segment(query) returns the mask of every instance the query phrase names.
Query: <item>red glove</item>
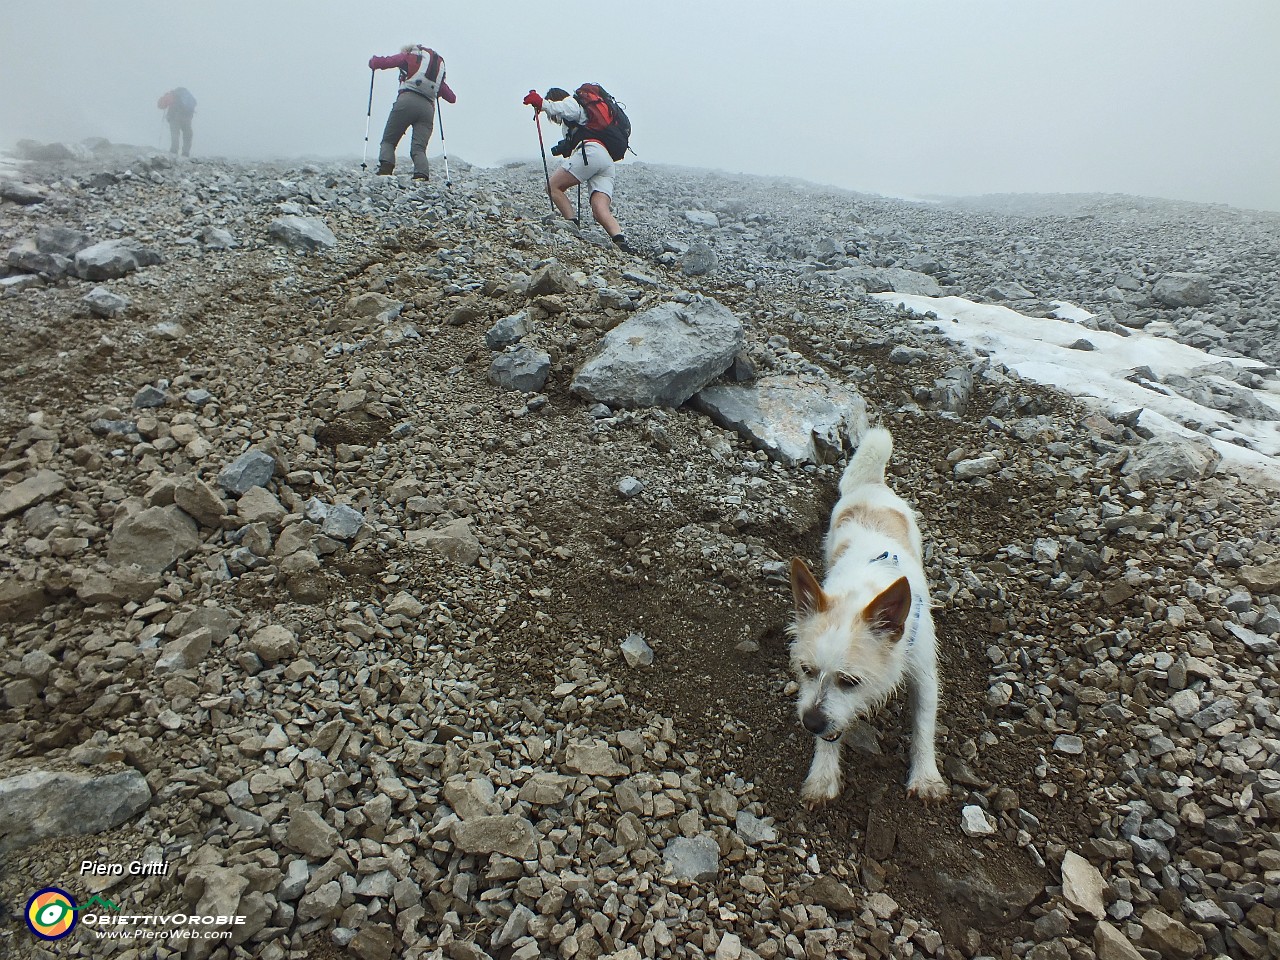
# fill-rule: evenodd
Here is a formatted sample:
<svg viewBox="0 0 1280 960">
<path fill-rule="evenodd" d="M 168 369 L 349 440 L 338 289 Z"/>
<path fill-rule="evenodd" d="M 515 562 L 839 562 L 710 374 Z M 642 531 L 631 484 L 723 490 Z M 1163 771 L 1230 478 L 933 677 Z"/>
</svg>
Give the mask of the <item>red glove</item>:
<svg viewBox="0 0 1280 960">
<path fill-rule="evenodd" d="M 543 99 L 541 95 L 535 90 L 530 90 L 523 100 L 523 104 L 533 106 L 536 112 L 542 107 Z"/>
</svg>

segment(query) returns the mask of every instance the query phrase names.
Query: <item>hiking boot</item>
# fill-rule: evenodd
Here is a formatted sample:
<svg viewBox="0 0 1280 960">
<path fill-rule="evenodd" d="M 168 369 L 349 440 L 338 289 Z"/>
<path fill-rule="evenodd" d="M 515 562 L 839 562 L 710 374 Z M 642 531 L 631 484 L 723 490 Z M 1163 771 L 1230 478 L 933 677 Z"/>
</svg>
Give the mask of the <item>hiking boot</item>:
<svg viewBox="0 0 1280 960">
<path fill-rule="evenodd" d="M 380 163 L 377 170 L 377 175 L 382 176 L 389 176 L 394 174 L 394 165 L 384 164 Z"/>
<path fill-rule="evenodd" d="M 412 176 L 412 180 L 419 181 L 429 181 L 431 176 L 427 173 L 414 173 Z"/>
<path fill-rule="evenodd" d="M 631 245 L 622 232 L 611 238 L 613 243 L 618 250 L 624 253 L 632 255 L 639 255 L 639 251 Z"/>
</svg>

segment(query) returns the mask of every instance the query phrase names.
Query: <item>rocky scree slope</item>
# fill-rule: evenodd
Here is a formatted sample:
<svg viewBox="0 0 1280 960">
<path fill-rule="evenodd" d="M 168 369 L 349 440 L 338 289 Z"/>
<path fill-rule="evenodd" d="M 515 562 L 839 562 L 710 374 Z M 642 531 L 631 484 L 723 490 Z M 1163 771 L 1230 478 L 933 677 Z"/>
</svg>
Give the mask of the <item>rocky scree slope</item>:
<svg viewBox="0 0 1280 960">
<path fill-rule="evenodd" d="M 14 264 L 3 305 L 0 651 L 0 810 L 47 809 L 41 824 L 0 812 L 5 950 L 47 956 L 21 926 L 25 897 L 48 883 L 104 894 L 135 911 L 239 912 L 235 954 L 492 957 L 1266 956 L 1277 948 L 1280 789 L 1275 676 L 1280 595 L 1275 504 L 1228 476 L 1168 476 L 1169 450 L 926 335 L 831 269 L 854 259 L 926 273 L 966 291 L 1070 277 L 1077 287 L 1045 292 L 1095 303 L 1113 262 L 1172 266 L 1205 222 L 1237 238 L 1275 225 L 1215 209 L 1154 218 L 1139 245 L 1123 217 L 1062 225 L 1053 244 L 1033 244 L 1021 219 L 927 209 L 795 184 L 631 166 L 618 205 L 630 235 L 665 255 L 647 264 L 540 221 L 539 169 L 465 170 L 449 191 L 322 166 L 279 167 L 142 158 L 50 166 L 2 194 L 3 246 L 67 260 Z M 787 558 L 818 558 L 840 463 L 784 465 L 689 408 L 608 409 L 570 394 L 572 376 L 606 330 L 652 306 L 702 294 L 729 307 L 745 329 L 740 368 L 853 384 L 897 440 L 891 482 L 920 508 L 942 644 L 944 692 L 939 742 L 952 800 L 927 808 L 905 798 L 905 718 L 896 704 L 851 737 L 848 791 L 827 809 L 807 813 L 796 801 L 811 746 L 793 717 L 785 647 Z M 515 392 L 493 383 L 489 333 L 519 314 L 550 369 L 541 389 Z M 82 859 L 167 861 L 168 877 L 78 878 Z M 62 954 L 140 956 L 136 946 L 76 935 Z M 106 277 L 92 280 L 83 242 L 116 240 Z M 190 956 L 228 955 L 228 947 L 198 940 Z M 1025 245 L 1014 261 L 996 238 Z M 1258 291 L 1275 278 L 1256 262 Z"/>
</svg>

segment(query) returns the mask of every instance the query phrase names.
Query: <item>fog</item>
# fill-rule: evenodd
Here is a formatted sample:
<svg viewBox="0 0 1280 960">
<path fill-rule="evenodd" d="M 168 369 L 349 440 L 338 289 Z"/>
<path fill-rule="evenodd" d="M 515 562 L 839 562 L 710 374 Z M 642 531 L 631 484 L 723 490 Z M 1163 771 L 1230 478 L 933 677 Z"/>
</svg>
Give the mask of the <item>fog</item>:
<svg viewBox="0 0 1280 960">
<path fill-rule="evenodd" d="M 1119 192 L 1280 210 L 1280 56 L 1280 2 L 1261 0 L 1208 4 L 1200 0 L 1084 0 L 1045 4 L 1025 0 L 779 3 L 756 0 L 633 3 L 391 2 L 360 4 L 330 0 L 218 0 L 214 2 L 48 0 L 7 6 L 0 41 L 0 149 L 19 139 L 76 140 L 91 136 L 155 147 L 169 142 L 155 99 L 180 84 L 197 96 L 194 154 L 258 157 L 343 156 L 358 164 L 366 125 L 371 57 L 419 41 L 441 52 L 459 102 L 443 109 L 448 154 L 484 165 L 538 157 L 537 131 L 521 98 L 528 89 L 599 81 L 628 106 L 637 159 L 739 172 L 792 175 L 858 190 L 906 196 L 1017 192 Z M 397 86 L 393 70 L 376 76 L 370 139 L 372 157 Z M 438 129 L 430 154 L 442 152 Z"/>
</svg>

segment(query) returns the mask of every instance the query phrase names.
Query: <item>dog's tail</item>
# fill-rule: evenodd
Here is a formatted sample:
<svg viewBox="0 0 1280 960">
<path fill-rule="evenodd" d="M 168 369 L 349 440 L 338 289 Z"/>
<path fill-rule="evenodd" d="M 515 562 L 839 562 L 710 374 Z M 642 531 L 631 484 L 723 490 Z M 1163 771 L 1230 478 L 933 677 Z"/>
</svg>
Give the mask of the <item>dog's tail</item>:
<svg viewBox="0 0 1280 960">
<path fill-rule="evenodd" d="M 844 471 L 840 484 L 840 493 L 844 495 L 860 486 L 867 484 L 883 484 L 885 467 L 892 453 L 893 443 L 890 433 L 885 428 L 877 427 L 868 430 L 863 436 L 855 453 Z"/>
</svg>

